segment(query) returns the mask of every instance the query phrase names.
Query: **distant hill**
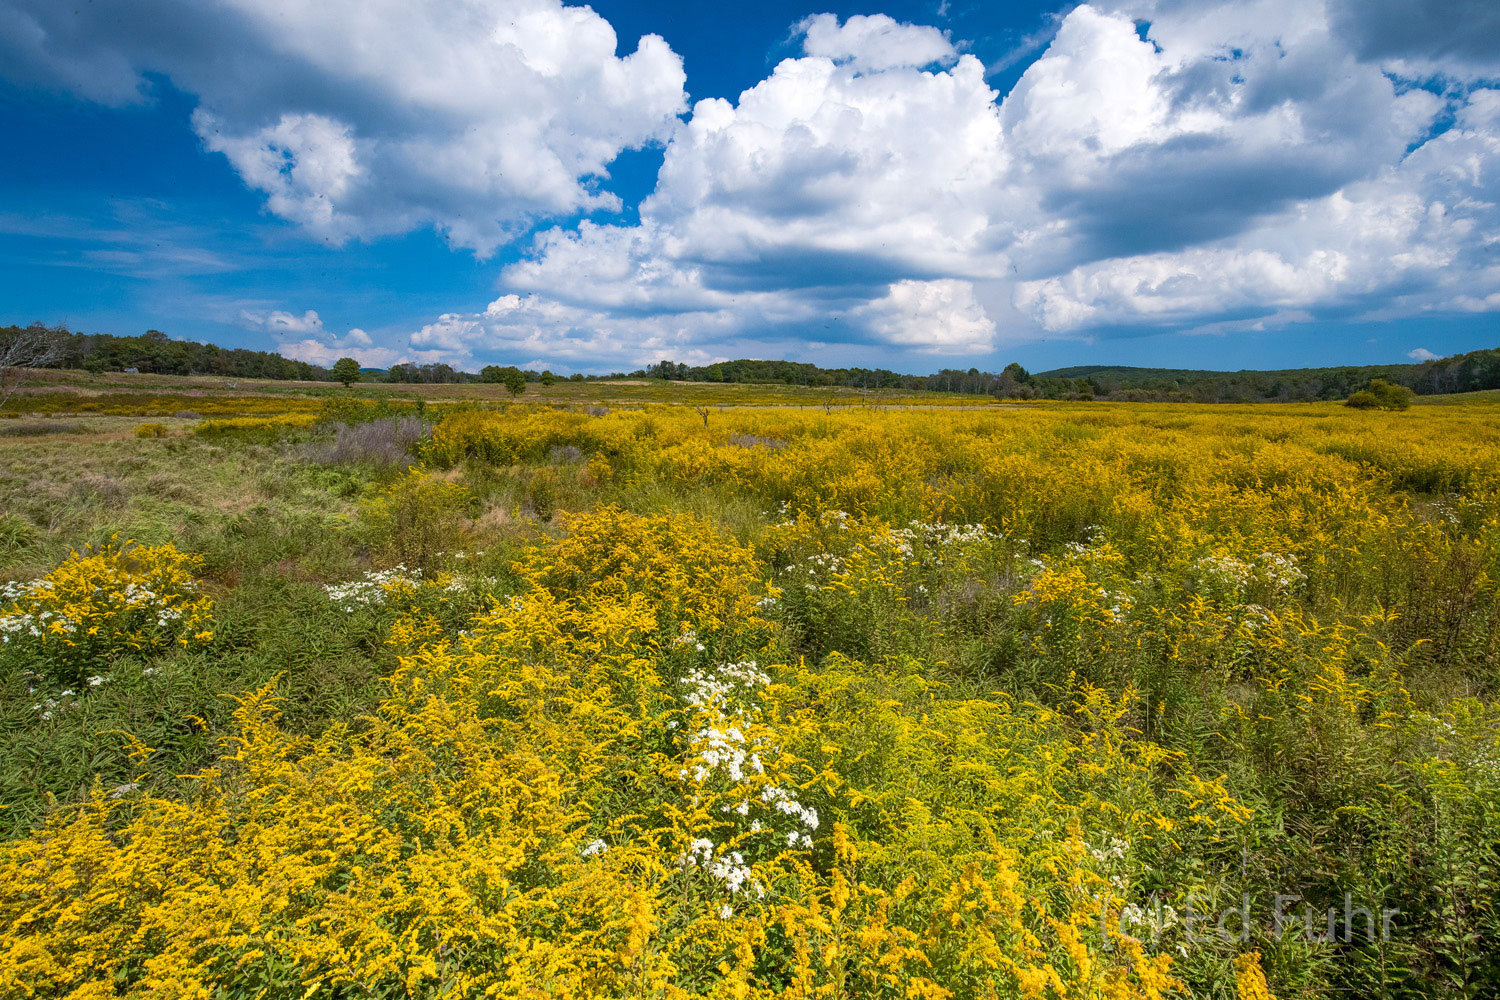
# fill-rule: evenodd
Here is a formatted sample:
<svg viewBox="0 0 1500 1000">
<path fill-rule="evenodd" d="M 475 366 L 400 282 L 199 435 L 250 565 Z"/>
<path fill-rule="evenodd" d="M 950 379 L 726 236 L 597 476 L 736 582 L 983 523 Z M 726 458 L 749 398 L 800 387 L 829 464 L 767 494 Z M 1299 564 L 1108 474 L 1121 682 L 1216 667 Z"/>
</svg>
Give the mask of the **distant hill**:
<svg viewBox="0 0 1500 1000">
<path fill-rule="evenodd" d="M 1107 378 L 1123 382 L 1141 383 L 1167 381 L 1183 384 L 1206 380 L 1252 377 L 1298 377 L 1311 373 L 1349 372 L 1364 373 L 1364 377 L 1384 377 L 1375 372 L 1403 372 L 1420 368 L 1417 364 L 1399 365 L 1345 366 L 1325 368 L 1266 370 L 1247 369 L 1225 370 L 1177 369 L 1103 365 L 1085 365 L 1064 367 L 1035 373 L 1036 378 L 1051 379 Z"/>
<path fill-rule="evenodd" d="M 1407 386 L 1419 395 L 1456 393 L 1500 388 L 1500 350 L 1490 349 L 1417 363 L 1405 364 L 1269 370 L 1222 371 L 1095 365 L 1066 367 L 1038 373 L 1030 378 L 1050 396 L 1056 394 L 1061 386 L 1070 385 L 1072 393 L 1112 399 L 1151 399 L 1220 402 L 1340 400 L 1377 378 Z"/>
</svg>

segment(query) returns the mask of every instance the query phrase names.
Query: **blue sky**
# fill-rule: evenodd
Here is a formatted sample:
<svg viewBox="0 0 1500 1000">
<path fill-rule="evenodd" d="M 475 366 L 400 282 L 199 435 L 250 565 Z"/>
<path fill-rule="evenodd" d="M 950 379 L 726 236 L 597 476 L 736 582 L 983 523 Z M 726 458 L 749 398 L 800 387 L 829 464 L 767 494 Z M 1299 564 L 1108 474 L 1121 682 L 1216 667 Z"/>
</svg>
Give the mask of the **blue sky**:
<svg viewBox="0 0 1500 1000">
<path fill-rule="evenodd" d="M 443 360 L 470 369 L 493 362 L 587 371 L 629 370 L 660 356 L 696 362 L 747 355 L 925 370 L 1108 363 L 1226 368 L 1389 362 L 1500 345 L 1500 20 L 1488 1 L 1122 0 L 1079 6 L 924 3 L 871 6 L 603 3 L 577 8 L 546 0 L 326 0 L 318 5 L 250 0 L 105 0 L 77 8 L 44 0 L 0 0 L 0 131 L 11 154 L 0 159 L 0 322 L 40 321 L 120 334 L 158 328 L 176 336 L 273 350 L 324 363 L 346 353 L 378 367 L 400 360 Z"/>
</svg>

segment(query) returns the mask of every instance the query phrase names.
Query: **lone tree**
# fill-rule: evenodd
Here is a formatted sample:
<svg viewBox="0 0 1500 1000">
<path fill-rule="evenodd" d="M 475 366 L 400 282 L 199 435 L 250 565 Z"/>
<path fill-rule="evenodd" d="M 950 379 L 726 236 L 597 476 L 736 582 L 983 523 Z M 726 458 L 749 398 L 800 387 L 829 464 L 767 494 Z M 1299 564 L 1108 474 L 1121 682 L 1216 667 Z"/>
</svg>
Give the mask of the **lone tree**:
<svg viewBox="0 0 1500 1000">
<path fill-rule="evenodd" d="M 355 359 L 348 357 L 337 359 L 332 368 L 332 375 L 347 388 L 360 379 L 360 365 Z"/>
<path fill-rule="evenodd" d="M 50 330 L 37 323 L 25 328 L 14 328 L 0 332 L 0 408 L 5 405 L 30 371 L 52 365 L 61 360 L 64 352 L 62 340 Z"/>
<path fill-rule="evenodd" d="M 503 370 L 502 382 L 513 396 L 519 396 L 526 388 L 527 380 L 524 374 L 517 367 L 509 366 Z"/>
<path fill-rule="evenodd" d="M 540 375 L 540 382 L 542 386 L 547 387 L 554 385 L 557 379 L 555 375 L 549 370 L 544 370 Z"/>
</svg>

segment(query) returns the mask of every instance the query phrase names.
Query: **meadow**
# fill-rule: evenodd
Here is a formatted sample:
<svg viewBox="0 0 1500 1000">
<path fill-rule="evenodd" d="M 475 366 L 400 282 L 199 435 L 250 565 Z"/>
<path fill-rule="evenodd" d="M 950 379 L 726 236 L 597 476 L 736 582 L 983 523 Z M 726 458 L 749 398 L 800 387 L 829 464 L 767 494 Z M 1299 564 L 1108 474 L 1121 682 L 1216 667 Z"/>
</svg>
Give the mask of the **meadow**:
<svg viewBox="0 0 1500 1000">
<path fill-rule="evenodd" d="M 1495 997 L 1500 985 L 1500 400 L 1479 396 L 1387 414 L 1338 406 L 1060 403 L 980 407 L 747 386 L 567 385 L 510 401 L 464 385 L 421 393 L 100 377 L 18 393 L 0 427 L 0 816 L 0 997 L 697 997 L 1130 998 Z"/>
</svg>

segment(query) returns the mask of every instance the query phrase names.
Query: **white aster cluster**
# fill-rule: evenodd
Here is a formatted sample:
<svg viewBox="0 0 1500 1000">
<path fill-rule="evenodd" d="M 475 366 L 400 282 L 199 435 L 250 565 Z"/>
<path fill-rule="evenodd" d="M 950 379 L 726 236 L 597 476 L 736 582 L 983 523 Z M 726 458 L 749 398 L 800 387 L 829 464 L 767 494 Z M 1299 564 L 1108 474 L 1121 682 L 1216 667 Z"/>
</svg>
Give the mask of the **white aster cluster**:
<svg viewBox="0 0 1500 1000">
<path fill-rule="evenodd" d="M 764 671 L 759 669 L 755 661 L 743 661 L 719 666 L 715 669 L 696 669 L 683 676 L 684 700 L 689 707 L 699 712 L 743 716 L 752 711 L 758 712 L 759 707 L 754 698 L 756 691 L 770 685 L 770 676 Z"/>
<path fill-rule="evenodd" d="M 31 594 L 34 588 L 51 586 L 50 581 L 40 580 L 32 581 L 0 581 L 0 601 L 13 602 Z"/>
<path fill-rule="evenodd" d="M 911 522 L 904 527 L 891 529 L 888 535 L 888 544 L 895 548 L 897 552 L 909 558 L 915 557 L 919 548 L 936 551 L 937 562 L 941 564 L 941 550 L 958 546 L 992 544 L 1001 541 L 1004 536 L 985 525 L 979 524 L 969 524 L 957 525 L 945 523 Z"/>
<path fill-rule="evenodd" d="M 1254 577 L 1253 567 L 1248 563 L 1231 556 L 1204 556 L 1197 560 L 1195 567 L 1201 581 L 1212 586 L 1237 594 L 1245 588 Z"/>
<path fill-rule="evenodd" d="M 53 582 L 44 578 L 26 582 L 8 582 L 0 585 L 0 599 L 13 604 L 12 614 L 0 616 L 0 643 L 8 643 L 13 635 L 23 635 L 35 638 L 48 634 L 76 634 L 83 624 L 67 615 L 50 609 L 38 612 L 21 610 L 20 601 L 37 597 L 54 588 Z M 158 592 L 145 585 L 132 582 L 116 592 L 112 598 L 125 610 L 146 611 L 154 616 L 156 626 L 164 628 L 184 617 L 181 611 L 167 604 Z M 185 590 L 197 589 L 194 582 L 186 581 L 176 585 Z M 94 594 L 105 594 L 105 588 L 94 587 Z"/>
<path fill-rule="evenodd" d="M 399 564 L 391 569 L 365 572 L 363 579 L 324 586 L 327 598 L 347 612 L 353 612 L 362 607 L 382 606 L 393 594 L 411 593 L 424 584 L 422 571 Z M 440 579 L 432 581 L 433 585 L 441 583 L 440 590 L 446 593 L 454 593 L 495 586 L 498 582 L 497 578 L 489 576 L 472 577 L 455 574 L 445 583 Z"/>
<path fill-rule="evenodd" d="M 943 567 L 947 560 L 978 551 L 991 550 L 1008 537 L 986 525 L 912 521 L 903 526 L 876 533 L 854 545 L 853 553 L 868 552 L 879 558 L 899 562 L 908 569 L 931 570 Z M 853 557 L 825 551 L 812 553 L 784 567 L 781 572 L 791 585 L 801 584 L 803 590 L 818 590 L 823 581 L 847 571 Z M 819 513 L 815 518 L 821 528 L 848 531 L 851 524 L 849 512 L 834 510 Z M 779 527 L 795 527 L 795 520 L 783 520 Z M 919 593 L 927 593 L 926 585 L 917 585 Z M 1009 539 L 1024 550 L 1025 542 Z M 785 515 L 788 509 L 784 503 L 778 512 Z"/>
<path fill-rule="evenodd" d="M 1081 532 L 1085 540 L 1069 542 L 1064 546 L 1069 558 L 1075 561 L 1089 562 L 1097 560 L 1104 551 L 1104 545 L 1105 541 L 1103 527 L 1096 525 L 1084 526 Z"/>
<path fill-rule="evenodd" d="M 764 896 L 764 887 L 756 880 L 741 854 L 736 851 L 722 851 L 706 838 L 696 838 L 678 858 L 678 866 L 684 868 L 699 868 L 724 885 L 731 896 L 754 894 L 757 899 Z"/>
<path fill-rule="evenodd" d="M 324 589 L 329 599 L 347 612 L 354 612 L 362 606 L 377 606 L 383 604 L 392 592 L 414 589 L 420 585 L 422 574 L 421 569 L 409 569 L 401 563 L 391 569 L 378 571 L 366 571 L 364 579 L 335 584 L 325 585 Z"/>
<path fill-rule="evenodd" d="M 1134 599 L 1125 591 L 1099 587 L 1097 591 L 1104 612 L 1112 622 L 1122 622 L 1134 605 Z"/>
<path fill-rule="evenodd" d="M 1154 894 L 1144 907 L 1135 903 L 1127 903 L 1121 909 L 1118 926 L 1122 932 L 1149 941 L 1156 947 L 1162 936 L 1182 923 L 1182 919 L 1174 907 L 1164 904 L 1160 898 Z M 1185 958 L 1187 953 L 1184 945 L 1180 944 L 1176 946 L 1177 952 Z"/>
<path fill-rule="evenodd" d="M 1103 862 L 1110 860 L 1123 860 L 1131 845 L 1129 841 L 1116 837 L 1111 837 L 1108 843 L 1100 846 L 1088 848 L 1090 854 L 1096 861 Z"/>
<path fill-rule="evenodd" d="M 32 705 L 32 710 L 38 712 L 38 718 L 43 721 L 50 721 L 57 711 L 72 707 L 77 703 L 71 700 L 75 697 L 75 692 L 70 689 L 60 691 L 56 697 L 47 697 Z"/>
<path fill-rule="evenodd" d="M 1251 584 L 1259 583 L 1278 593 L 1288 591 L 1307 578 L 1301 569 L 1296 556 L 1262 552 L 1252 562 L 1227 555 L 1210 555 L 1199 558 L 1193 566 L 1200 584 L 1233 596 L 1241 596 Z"/>
<path fill-rule="evenodd" d="M 1276 591 L 1284 591 L 1289 590 L 1306 579 L 1306 573 L 1300 569 L 1296 556 L 1290 554 L 1282 555 L 1264 551 L 1258 558 L 1258 568 L 1261 578 Z"/>
<path fill-rule="evenodd" d="M 848 530 L 851 515 L 847 512 L 842 510 L 827 510 L 811 515 L 821 526 L 834 528 L 838 530 Z M 794 527 L 797 522 L 789 502 L 783 502 L 777 505 L 774 514 L 782 519 L 774 524 L 780 528 Z"/>
<path fill-rule="evenodd" d="M 832 553 L 814 553 L 809 555 L 800 563 L 793 563 L 784 568 L 783 573 L 789 576 L 799 576 L 806 575 L 809 579 L 802 584 L 806 590 L 818 590 L 818 580 L 844 572 L 847 565 L 847 559 Z"/>
<path fill-rule="evenodd" d="M 712 788 L 721 800 L 718 812 L 741 829 L 739 835 L 765 835 L 792 849 L 811 849 L 813 833 L 820 824 L 817 810 L 800 802 L 795 790 L 769 781 L 767 763 L 781 752 L 762 723 L 758 694 L 771 683 L 771 677 L 752 660 L 690 671 L 682 680 L 683 697 L 692 721 L 684 765 L 678 772 L 679 779 L 699 789 Z M 699 837 L 679 858 L 680 867 L 701 869 L 727 889 L 731 897 L 752 894 L 758 899 L 764 892 L 740 852 Z M 719 914 L 726 919 L 733 914 L 732 906 L 726 904 Z"/>
</svg>

